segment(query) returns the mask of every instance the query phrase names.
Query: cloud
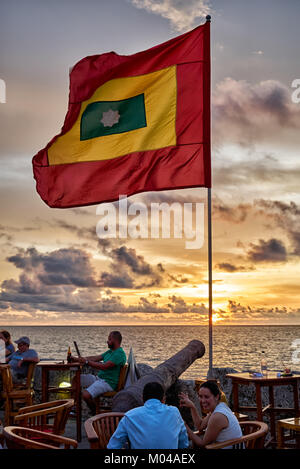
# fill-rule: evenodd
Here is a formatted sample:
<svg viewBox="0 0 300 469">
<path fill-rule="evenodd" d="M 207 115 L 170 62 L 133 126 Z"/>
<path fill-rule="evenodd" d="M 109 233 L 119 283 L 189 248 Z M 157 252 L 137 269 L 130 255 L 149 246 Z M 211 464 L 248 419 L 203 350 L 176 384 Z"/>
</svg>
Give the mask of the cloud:
<svg viewBox="0 0 300 469">
<path fill-rule="evenodd" d="M 8 257 L 7 261 L 21 271 L 18 279 L 7 279 L 2 282 L 0 292 L 0 309 L 14 311 L 23 311 L 31 313 L 38 311 L 92 313 L 119 312 L 168 312 L 168 308 L 162 307 L 157 303 L 157 299 L 141 297 L 137 304 L 125 306 L 119 296 L 115 295 L 107 287 L 111 288 L 138 289 L 167 285 L 171 282 L 178 284 L 185 282 L 182 276 L 176 278 L 168 274 L 162 265 L 152 266 L 133 249 L 128 249 L 125 245 L 115 249 L 105 244 L 106 253 L 111 260 L 110 271 L 97 272 L 93 266 L 91 255 L 82 249 L 69 248 L 61 249 L 46 253 L 39 252 L 36 248 L 18 249 L 16 253 Z"/>
<path fill-rule="evenodd" d="M 292 251 L 289 255 L 300 256 L 300 207 L 296 203 L 292 201 L 289 203 L 278 201 L 259 199 L 254 201 L 254 203 L 258 209 L 259 212 L 263 214 L 275 223 L 275 226 L 280 227 L 287 235 L 291 243 L 292 247 Z"/>
<path fill-rule="evenodd" d="M 258 306 L 254 307 L 247 305 L 243 305 L 240 303 L 229 299 L 226 310 L 219 309 L 217 313 L 219 318 L 224 320 L 228 320 L 233 323 L 235 322 L 239 323 L 243 322 L 247 323 L 252 322 L 257 324 L 258 321 L 265 322 L 271 322 L 275 323 L 278 322 L 283 323 L 287 321 L 298 321 L 300 312 L 299 308 L 288 308 L 283 306 L 273 307 Z"/>
<path fill-rule="evenodd" d="M 257 84 L 251 84 L 244 80 L 238 80 L 228 77 L 216 85 L 212 100 L 213 128 L 213 141 L 218 147 L 227 143 L 233 143 L 248 146 L 254 143 L 263 142 L 282 143 L 281 138 L 285 136 L 287 144 L 291 141 L 299 144 L 300 114 L 300 107 L 293 104 L 291 100 L 291 89 L 278 81 L 272 80 L 263 81 Z"/>
<path fill-rule="evenodd" d="M 273 238 L 267 241 L 260 239 L 258 244 L 250 243 L 251 248 L 247 252 L 247 257 L 249 261 L 256 262 L 287 262 L 287 251 L 284 245 L 280 240 Z"/>
<path fill-rule="evenodd" d="M 112 247 L 108 242 L 104 243 L 100 242 L 99 245 L 107 257 L 111 259 L 110 270 L 112 272 L 105 272 L 101 273 L 100 285 L 104 287 L 117 288 L 127 288 L 136 289 L 168 286 L 171 280 L 178 284 L 183 282 L 181 277 L 177 279 L 166 272 L 162 264 L 152 265 L 145 261 L 144 257 L 137 254 L 136 250 L 132 248 L 128 248 L 124 245 L 117 248 Z"/>
<path fill-rule="evenodd" d="M 245 221 L 249 213 L 252 208 L 252 204 L 239 204 L 233 207 L 225 204 L 216 197 L 213 200 L 213 217 L 219 219 L 239 224 Z"/>
<path fill-rule="evenodd" d="M 161 16 L 169 20 L 176 31 L 183 32 L 193 28 L 194 27 L 199 24 L 199 19 L 207 16 L 211 11 L 210 2 L 207 0 L 188 0 L 190 1 L 182 0 L 131 0 L 131 3 L 136 7 Z"/>
<path fill-rule="evenodd" d="M 254 270 L 254 268 L 252 267 L 238 266 L 232 264 L 227 262 L 223 262 L 216 265 L 216 268 L 222 271 L 232 273 L 244 271 Z"/>
<path fill-rule="evenodd" d="M 95 273 L 90 261 L 90 256 L 83 250 L 70 248 L 57 250 L 46 254 L 40 253 L 34 248 L 29 248 L 25 251 L 20 249 L 18 254 L 8 257 L 7 261 L 13 263 L 17 268 L 26 270 L 24 277 L 28 278 L 28 272 L 39 281 L 39 286 L 44 285 L 72 285 L 76 287 L 84 287 L 95 286 L 97 283 L 95 279 Z"/>
</svg>

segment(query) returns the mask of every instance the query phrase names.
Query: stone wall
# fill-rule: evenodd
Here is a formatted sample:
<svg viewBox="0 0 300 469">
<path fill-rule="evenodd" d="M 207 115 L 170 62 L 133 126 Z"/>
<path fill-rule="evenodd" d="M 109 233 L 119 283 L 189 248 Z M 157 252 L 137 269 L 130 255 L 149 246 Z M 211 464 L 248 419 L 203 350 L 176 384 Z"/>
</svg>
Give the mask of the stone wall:
<svg viewBox="0 0 300 469">
<path fill-rule="evenodd" d="M 178 396 L 180 392 L 184 392 L 188 394 L 190 399 L 194 402 L 200 414 L 201 412 L 194 380 L 185 380 L 177 379 L 173 385 L 167 390 L 166 397 L 166 403 L 178 407 L 185 421 L 192 427 L 192 421 L 189 409 L 179 407 L 179 401 Z M 233 402 L 231 380 L 225 377 L 227 374 L 237 372 L 232 368 L 213 368 L 213 377 L 219 380 L 221 387 L 225 394 L 230 407 L 233 408 Z M 276 407 L 293 407 L 293 394 L 291 386 L 282 386 L 274 388 L 275 401 Z M 240 405 L 255 405 L 256 400 L 255 389 L 254 385 L 239 386 L 239 399 Z M 50 373 L 50 386 L 58 386 L 63 381 L 70 382 L 70 376 L 69 372 L 54 372 Z M 41 368 L 36 366 L 35 370 L 34 381 L 35 401 L 40 403 L 41 397 Z M 138 364 L 137 366 L 141 376 L 151 373 L 153 370 L 149 365 L 143 364 Z M 70 394 L 64 393 L 63 389 L 59 393 L 51 395 L 51 400 L 66 398 L 70 398 Z M 264 407 L 268 404 L 268 388 L 262 388 L 262 401 Z M 83 420 L 85 420 L 90 416 L 89 411 L 84 402 L 82 404 L 82 412 Z M 85 365 L 82 372 L 97 374 L 97 371 Z M 255 412 L 248 412 L 249 419 L 255 419 Z M 286 418 L 291 415 L 283 413 L 277 417 Z M 268 419 L 266 414 L 266 421 L 268 424 Z"/>
</svg>

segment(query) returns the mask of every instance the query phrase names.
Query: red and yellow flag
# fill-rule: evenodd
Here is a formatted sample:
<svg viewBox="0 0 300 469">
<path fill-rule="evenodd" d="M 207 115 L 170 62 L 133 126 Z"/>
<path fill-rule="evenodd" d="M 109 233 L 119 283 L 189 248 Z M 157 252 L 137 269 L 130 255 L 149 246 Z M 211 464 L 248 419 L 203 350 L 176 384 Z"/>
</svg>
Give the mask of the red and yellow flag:
<svg viewBox="0 0 300 469">
<path fill-rule="evenodd" d="M 51 207 L 62 208 L 81 206 L 117 200 L 120 194 L 128 196 L 140 192 L 204 186 L 211 187 L 210 138 L 210 21 L 192 31 L 145 51 L 129 56 L 121 56 L 113 52 L 84 58 L 75 65 L 70 74 L 70 89 L 68 110 L 61 133 L 53 138 L 46 147 L 33 157 L 33 169 L 38 192 L 43 200 Z"/>
</svg>

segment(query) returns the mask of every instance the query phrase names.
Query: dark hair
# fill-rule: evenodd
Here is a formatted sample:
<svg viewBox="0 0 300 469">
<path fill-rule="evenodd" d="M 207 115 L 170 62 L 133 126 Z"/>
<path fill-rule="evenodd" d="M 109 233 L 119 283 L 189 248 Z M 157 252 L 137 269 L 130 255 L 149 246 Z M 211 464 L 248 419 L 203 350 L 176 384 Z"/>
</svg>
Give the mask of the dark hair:
<svg viewBox="0 0 300 469">
<path fill-rule="evenodd" d="M 215 381 L 210 380 L 205 382 L 200 385 L 200 389 L 202 388 L 206 388 L 210 390 L 210 391 L 215 397 L 219 396 L 219 400 L 221 397 L 221 393 L 220 389 L 218 385 Z"/>
<path fill-rule="evenodd" d="M 118 331 L 112 331 L 110 334 L 116 339 L 118 340 L 119 344 L 121 344 L 122 340 L 122 336 L 120 332 Z"/>
<path fill-rule="evenodd" d="M 0 332 L 3 336 L 5 338 L 5 342 L 6 344 L 10 344 L 12 343 L 11 338 L 11 336 L 9 332 L 5 330 L 1 330 Z"/>
<path fill-rule="evenodd" d="M 143 401 L 145 402 L 150 399 L 157 399 L 161 401 L 163 398 L 165 393 L 163 388 L 162 385 L 156 382 L 150 382 L 145 385 L 143 391 Z"/>
</svg>

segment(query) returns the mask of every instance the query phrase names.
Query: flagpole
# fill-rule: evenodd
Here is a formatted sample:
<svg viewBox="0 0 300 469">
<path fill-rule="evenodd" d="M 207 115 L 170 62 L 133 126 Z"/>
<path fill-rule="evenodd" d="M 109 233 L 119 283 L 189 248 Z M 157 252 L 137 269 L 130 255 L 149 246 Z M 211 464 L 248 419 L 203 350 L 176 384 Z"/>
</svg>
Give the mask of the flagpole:
<svg viewBox="0 0 300 469">
<path fill-rule="evenodd" d="M 208 274 L 209 296 L 209 368 L 207 377 L 212 379 L 213 357 L 213 336 L 212 305 L 212 221 L 211 198 L 211 188 L 208 188 L 207 198 L 208 202 Z"/>
<path fill-rule="evenodd" d="M 213 311 L 212 281 L 212 215 L 211 192 L 211 187 L 208 187 L 207 198 L 207 211 L 208 233 L 208 293 L 209 305 L 208 309 L 209 317 L 209 367 L 207 375 L 207 378 L 212 378 L 213 376 L 212 370 L 213 366 L 213 323 L 212 319 Z M 210 23 L 211 21 L 211 16 L 207 14 L 206 21 Z M 210 60 L 210 39 L 209 41 L 209 62 Z M 210 128 L 210 121 L 209 126 Z"/>
</svg>

